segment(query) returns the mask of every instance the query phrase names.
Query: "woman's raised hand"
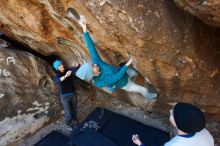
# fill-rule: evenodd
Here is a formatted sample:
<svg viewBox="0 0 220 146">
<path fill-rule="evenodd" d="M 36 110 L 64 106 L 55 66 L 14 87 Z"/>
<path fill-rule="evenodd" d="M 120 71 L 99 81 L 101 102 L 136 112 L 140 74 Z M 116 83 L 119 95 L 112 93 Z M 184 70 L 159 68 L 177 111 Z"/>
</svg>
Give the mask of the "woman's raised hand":
<svg viewBox="0 0 220 146">
<path fill-rule="evenodd" d="M 85 20 L 81 18 L 82 19 L 78 20 L 78 24 L 82 27 L 84 33 L 85 32 L 87 31 L 87 28 Z"/>
<path fill-rule="evenodd" d="M 126 64 L 126 66 L 129 66 L 132 62 L 133 60 L 132 56 Z"/>
</svg>

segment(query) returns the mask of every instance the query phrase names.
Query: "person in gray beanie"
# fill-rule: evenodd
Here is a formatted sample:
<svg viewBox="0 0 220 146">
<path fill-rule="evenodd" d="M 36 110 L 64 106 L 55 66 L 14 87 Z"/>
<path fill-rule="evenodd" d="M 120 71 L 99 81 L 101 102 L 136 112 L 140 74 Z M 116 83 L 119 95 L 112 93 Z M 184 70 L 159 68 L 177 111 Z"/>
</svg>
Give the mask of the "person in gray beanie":
<svg viewBox="0 0 220 146">
<path fill-rule="evenodd" d="M 205 127 L 206 127 L 206 121 L 204 115 L 201 110 L 197 107 L 191 104 L 185 103 L 177 103 L 171 111 L 170 109 L 170 117 L 169 119 L 171 124 L 176 128 L 177 134 L 177 135 L 168 142 L 163 145 L 165 146 L 214 146 L 214 140 L 212 136 Z M 147 146 L 147 143 L 146 145 L 142 143 L 137 134 L 132 136 L 132 139 L 135 144 L 139 146 Z"/>
</svg>

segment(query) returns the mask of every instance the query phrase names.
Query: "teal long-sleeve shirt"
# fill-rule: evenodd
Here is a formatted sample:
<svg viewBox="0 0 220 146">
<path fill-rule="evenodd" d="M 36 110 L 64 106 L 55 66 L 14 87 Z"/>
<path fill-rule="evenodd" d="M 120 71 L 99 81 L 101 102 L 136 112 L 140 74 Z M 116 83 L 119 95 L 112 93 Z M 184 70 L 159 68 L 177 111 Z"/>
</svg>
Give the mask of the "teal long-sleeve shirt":
<svg viewBox="0 0 220 146">
<path fill-rule="evenodd" d="M 88 32 L 85 32 L 84 35 L 85 42 L 89 51 L 91 58 L 93 64 L 97 64 L 100 68 L 100 72 L 99 76 L 94 77 L 94 81 L 96 86 L 99 87 L 113 86 L 113 85 L 117 87 L 117 88 L 121 88 L 125 86 L 128 82 L 128 76 L 127 74 L 128 66 L 124 65 L 123 67 L 117 67 L 106 63 L 102 60 L 97 51 L 97 50 L 94 45 L 93 41 L 92 41 Z"/>
</svg>

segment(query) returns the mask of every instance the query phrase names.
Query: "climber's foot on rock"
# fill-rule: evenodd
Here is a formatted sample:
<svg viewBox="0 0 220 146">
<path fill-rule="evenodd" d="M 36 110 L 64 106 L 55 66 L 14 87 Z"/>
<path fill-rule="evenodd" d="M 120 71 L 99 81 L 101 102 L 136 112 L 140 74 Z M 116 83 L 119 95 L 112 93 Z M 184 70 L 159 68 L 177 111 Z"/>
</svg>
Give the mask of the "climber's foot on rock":
<svg viewBox="0 0 220 146">
<path fill-rule="evenodd" d="M 146 86 L 148 90 L 150 93 L 154 93 L 158 94 L 157 90 L 156 89 L 151 83 L 147 82 Z"/>
<path fill-rule="evenodd" d="M 154 101 L 157 99 L 158 95 L 157 93 L 150 93 L 150 96 L 147 97 L 149 101 L 153 102 Z"/>
</svg>

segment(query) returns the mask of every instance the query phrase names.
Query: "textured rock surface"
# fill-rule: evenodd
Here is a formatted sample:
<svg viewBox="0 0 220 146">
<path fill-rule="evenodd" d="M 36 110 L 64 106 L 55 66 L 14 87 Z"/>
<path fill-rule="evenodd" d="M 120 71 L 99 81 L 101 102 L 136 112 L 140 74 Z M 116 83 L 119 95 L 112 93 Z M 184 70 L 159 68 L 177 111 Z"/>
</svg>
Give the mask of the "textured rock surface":
<svg viewBox="0 0 220 146">
<path fill-rule="evenodd" d="M 0 144 L 2 146 L 4 146 L 10 143 L 20 139 L 24 137 L 29 134 L 32 134 L 42 127 L 43 127 L 45 123 L 49 121 L 49 118 L 45 116 L 38 119 L 34 118 L 35 117 L 31 114 L 27 114 L 29 115 L 19 115 L 16 117 L 11 118 L 7 118 L 4 120 L 0 122 L 0 129 L 1 127 L 0 136 L 1 137 Z"/>
<path fill-rule="evenodd" d="M 21 138 L 28 134 L 33 133 L 40 128 L 50 120 L 56 119 L 59 111 L 61 110 L 58 97 L 57 96 L 58 94 L 56 89 L 50 76 L 53 73 L 51 68 L 49 67 L 47 63 L 35 57 L 28 53 L 14 50 L 5 42 L 0 39 L 0 112 L 1 110 L 0 119 L 0 145 L 2 146 Z"/>
<path fill-rule="evenodd" d="M 179 7 L 185 10 L 193 15 L 197 17 L 206 23 L 216 27 L 220 27 L 220 1 L 218 0 L 183 0 L 173 0 Z"/>
<path fill-rule="evenodd" d="M 215 121 L 220 121 L 220 90 L 219 92 L 220 84 L 219 70 L 220 68 L 219 55 L 220 41 L 219 43 L 220 31 L 204 24 L 192 16 L 185 13 L 177 8 L 173 2 L 168 0 L 157 0 L 153 1 L 149 0 L 81 0 L 31 0 L 27 1 L 19 0 L 0 1 L 0 7 L 1 11 L 0 18 L 0 28 L 3 33 L 19 41 L 28 45 L 35 50 L 45 55 L 56 54 L 64 58 L 70 65 L 73 61 L 82 62 L 89 59 L 82 37 L 82 32 L 76 22 L 72 22 L 64 18 L 65 10 L 70 7 L 74 7 L 78 12 L 86 17 L 92 37 L 97 46 L 100 53 L 107 62 L 117 65 L 126 60 L 131 56 L 135 57 L 134 65 L 144 77 L 149 79 L 157 88 L 160 95 L 157 101 L 148 109 L 160 111 L 168 111 L 171 105 L 181 101 L 195 104 L 201 107 L 208 117 Z M 136 105 L 145 108 L 144 99 L 136 95 L 119 92 L 120 98 L 130 101 Z"/>
</svg>

